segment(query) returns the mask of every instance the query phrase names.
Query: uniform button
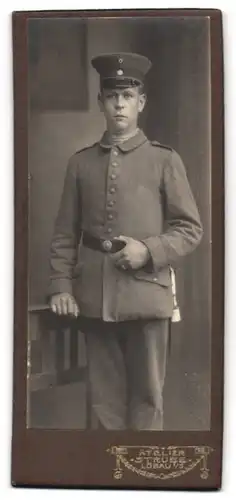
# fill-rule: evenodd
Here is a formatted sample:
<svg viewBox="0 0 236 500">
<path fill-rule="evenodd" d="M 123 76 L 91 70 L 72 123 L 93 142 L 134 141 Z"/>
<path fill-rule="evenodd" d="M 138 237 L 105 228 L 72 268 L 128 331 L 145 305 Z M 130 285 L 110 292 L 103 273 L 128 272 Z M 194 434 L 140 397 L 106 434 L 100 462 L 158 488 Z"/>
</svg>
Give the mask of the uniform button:
<svg viewBox="0 0 236 500">
<path fill-rule="evenodd" d="M 113 193 L 111 194 L 115 193 L 116 189 L 113 187 L 111 188 L 110 189 L 110 193 Z"/>
<path fill-rule="evenodd" d="M 112 207 L 113 206 L 115 202 L 111 200 L 110 200 L 107 205 L 109 206 L 107 207 Z"/>
<path fill-rule="evenodd" d="M 108 214 L 108 218 L 109 220 L 113 220 L 113 215 L 112 214 Z"/>
<path fill-rule="evenodd" d="M 118 156 L 118 151 L 116 150 L 113 151 L 114 156 Z"/>
<path fill-rule="evenodd" d="M 113 163 L 112 161 L 112 166 L 116 167 L 117 165 L 118 167 L 118 163 L 114 161 Z"/>
<path fill-rule="evenodd" d="M 111 176 L 110 176 L 112 180 L 114 180 L 118 177 L 117 176 L 116 174 L 111 174 Z"/>
<path fill-rule="evenodd" d="M 157 277 L 153 278 L 153 282 L 157 282 L 157 278 L 155 278 Z"/>
<path fill-rule="evenodd" d="M 108 233 L 111 233 L 112 232 L 112 228 L 109 227 L 107 230 Z"/>
</svg>

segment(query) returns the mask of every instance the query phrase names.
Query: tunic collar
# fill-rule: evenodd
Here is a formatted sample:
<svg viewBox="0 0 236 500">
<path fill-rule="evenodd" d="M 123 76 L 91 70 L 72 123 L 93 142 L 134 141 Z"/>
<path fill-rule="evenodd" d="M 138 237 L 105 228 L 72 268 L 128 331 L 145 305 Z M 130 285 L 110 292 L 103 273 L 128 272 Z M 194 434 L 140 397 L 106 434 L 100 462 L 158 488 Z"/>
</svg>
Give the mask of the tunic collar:
<svg viewBox="0 0 236 500">
<path fill-rule="evenodd" d="M 143 131 L 139 129 L 138 129 L 137 133 L 133 136 L 127 140 L 119 144 L 119 143 L 115 145 L 115 147 L 120 148 L 123 152 L 127 152 L 132 150 L 138 147 L 142 144 L 148 140 Z M 109 149 L 114 146 L 108 142 L 108 140 L 107 133 L 105 132 L 102 137 L 99 144 L 102 148 L 107 149 Z"/>
</svg>

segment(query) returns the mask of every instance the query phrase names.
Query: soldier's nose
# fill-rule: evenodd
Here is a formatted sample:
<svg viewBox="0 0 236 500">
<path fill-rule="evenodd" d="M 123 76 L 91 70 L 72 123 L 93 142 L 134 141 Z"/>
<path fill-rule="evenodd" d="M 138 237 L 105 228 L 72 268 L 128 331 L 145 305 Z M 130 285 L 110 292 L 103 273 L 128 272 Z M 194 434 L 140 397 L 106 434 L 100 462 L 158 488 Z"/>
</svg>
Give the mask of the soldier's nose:
<svg viewBox="0 0 236 500">
<path fill-rule="evenodd" d="M 124 102 L 122 96 L 118 96 L 116 100 L 116 108 L 122 108 L 124 104 Z"/>
</svg>

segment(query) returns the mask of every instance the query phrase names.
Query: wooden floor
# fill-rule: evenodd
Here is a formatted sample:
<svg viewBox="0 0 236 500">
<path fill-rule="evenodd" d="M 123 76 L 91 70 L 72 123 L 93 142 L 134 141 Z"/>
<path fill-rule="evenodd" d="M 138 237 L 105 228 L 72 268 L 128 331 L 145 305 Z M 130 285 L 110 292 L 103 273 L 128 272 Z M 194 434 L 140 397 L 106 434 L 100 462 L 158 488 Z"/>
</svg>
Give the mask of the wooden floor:
<svg viewBox="0 0 236 500">
<path fill-rule="evenodd" d="M 209 380 L 207 374 L 192 372 L 184 372 L 178 373 L 173 369 L 168 372 L 166 380 L 164 395 L 164 430 L 208 430 L 210 426 L 210 389 Z M 73 383 L 62 386 L 45 390 L 40 390 L 31 394 L 30 427 L 62 429 L 81 429 L 85 428 L 86 422 L 86 410 L 85 399 L 86 391 L 85 384 L 81 383 Z"/>
</svg>

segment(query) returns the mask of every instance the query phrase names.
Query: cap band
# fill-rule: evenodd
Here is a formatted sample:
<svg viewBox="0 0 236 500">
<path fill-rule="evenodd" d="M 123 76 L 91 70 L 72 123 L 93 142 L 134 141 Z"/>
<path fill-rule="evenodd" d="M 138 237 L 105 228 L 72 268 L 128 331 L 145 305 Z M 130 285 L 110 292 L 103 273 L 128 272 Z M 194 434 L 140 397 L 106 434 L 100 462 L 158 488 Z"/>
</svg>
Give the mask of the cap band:
<svg viewBox="0 0 236 500">
<path fill-rule="evenodd" d="M 136 87 L 140 85 L 142 85 L 142 81 L 132 78 L 126 77 L 120 78 L 114 77 L 110 77 L 108 78 L 101 78 L 100 81 L 100 88 L 103 89 L 107 89 L 132 87 Z"/>
</svg>

